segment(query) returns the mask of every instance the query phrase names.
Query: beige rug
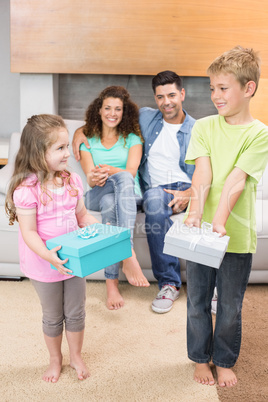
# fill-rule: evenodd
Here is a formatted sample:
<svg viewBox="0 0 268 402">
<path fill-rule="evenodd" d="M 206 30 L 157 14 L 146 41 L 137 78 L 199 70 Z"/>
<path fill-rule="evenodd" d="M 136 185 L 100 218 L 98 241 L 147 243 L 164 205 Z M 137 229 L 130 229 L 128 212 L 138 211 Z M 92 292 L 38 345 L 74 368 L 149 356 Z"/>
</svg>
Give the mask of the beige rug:
<svg viewBox="0 0 268 402">
<path fill-rule="evenodd" d="M 186 352 L 186 288 L 183 287 L 180 297 L 169 314 L 159 315 L 151 312 L 150 305 L 157 292 L 157 285 L 153 284 L 147 289 L 135 288 L 124 282 L 120 286 L 126 302 L 125 307 L 118 311 L 108 311 L 105 305 L 105 282 L 87 282 L 87 309 L 86 332 L 83 353 L 84 358 L 91 372 L 91 377 L 83 382 L 78 381 L 74 370 L 69 367 L 67 343 L 63 342 L 64 365 L 60 379 L 57 384 L 48 384 L 40 379 L 48 361 L 48 356 L 42 335 L 41 322 L 41 310 L 37 296 L 28 280 L 20 282 L 0 281 L 0 303 L 1 307 L 0 324 L 0 378 L 1 402 L 26 401 L 105 401 L 110 402 L 133 401 L 180 401 L 184 402 L 197 401 L 261 401 L 265 399 L 247 399 L 247 392 L 242 394 L 243 399 L 240 399 L 241 389 L 238 385 L 235 390 L 220 390 L 216 387 L 203 386 L 192 381 L 193 365 L 188 359 Z M 250 372 L 254 364 L 249 358 L 251 367 L 247 371 L 242 353 L 246 345 L 242 345 L 241 358 L 236 369 L 245 379 L 240 379 L 240 384 L 248 384 L 248 391 L 261 374 L 263 391 L 267 385 L 267 370 L 265 377 L 260 365 L 255 361 L 259 373 L 255 376 Z M 253 311 L 251 323 L 256 322 L 255 339 L 250 341 L 251 356 L 257 355 L 260 362 L 264 352 L 262 345 L 267 349 L 267 339 L 261 338 L 260 347 L 256 348 L 258 335 L 257 328 L 266 325 L 258 316 L 257 311 Z M 263 293 L 267 292 L 267 287 L 263 287 Z M 246 304 L 250 303 L 247 298 Z"/>
<path fill-rule="evenodd" d="M 153 313 L 150 309 L 151 302 L 157 292 L 156 283 L 147 289 L 136 288 L 122 282 L 121 289 L 127 305 L 119 311 L 109 311 L 105 306 L 105 282 L 87 282 L 87 312 L 86 331 L 83 356 L 91 372 L 91 377 L 83 382 L 78 381 L 74 370 L 69 367 L 67 343 L 63 343 L 64 365 L 60 380 L 55 384 L 48 384 L 41 380 L 41 376 L 47 365 L 48 357 L 42 334 L 41 323 L 41 310 L 37 296 L 28 280 L 20 282 L 0 282 L 0 303 L 1 307 L 0 328 L 1 347 L 0 352 L 0 366 L 1 402 L 26 401 L 158 401 L 218 401 L 216 387 L 203 387 L 192 380 L 193 366 L 186 356 L 186 297 L 184 289 L 170 314 L 160 315 Z"/>
<path fill-rule="evenodd" d="M 218 388 L 218 395 L 221 402 L 268 402 L 268 315 L 267 311 L 268 307 L 268 285 L 249 285 L 246 291 L 243 305 L 242 316 L 243 325 L 242 330 L 242 342 L 240 355 L 234 370 L 238 378 L 238 383 L 236 387 L 229 389 Z"/>
</svg>

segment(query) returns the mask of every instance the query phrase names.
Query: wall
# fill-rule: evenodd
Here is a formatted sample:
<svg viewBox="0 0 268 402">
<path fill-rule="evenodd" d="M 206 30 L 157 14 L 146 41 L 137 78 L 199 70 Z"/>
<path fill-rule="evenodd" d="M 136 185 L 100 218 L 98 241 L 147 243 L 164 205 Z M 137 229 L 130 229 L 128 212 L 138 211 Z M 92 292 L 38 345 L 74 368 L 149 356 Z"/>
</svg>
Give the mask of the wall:
<svg viewBox="0 0 268 402">
<path fill-rule="evenodd" d="M 122 85 L 126 87 L 130 93 L 132 99 L 140 107 L 148 106 L 156 108 L 151 85 L 152 76 L 120 75 L 92 75 L 84 74 L 78 75 L 74 74 L 59 74 L 59 114 L 68 119 L 84 119 L 85 111 L 90 102 L 98 95 L 101 90 L 110 85 Z M 186 99 L 184 103 L 184 107 L 193 118 L 198 118 L 217 113 L 210 99 L 209 79 L 205 77 L 183 77 L 183 82 L 186 93 Z"/>
<path fill-rule="evenodd" d="M 133 100 L 141 107 L 146 106 L 155 107 L 151 86 L 151 80 L 152 76 L 140 75 L 69 74 L 59 74 L 59 112 L 64 118 L 75 119 L 83 119 L 86 107 L 102 89 L 109 85 L 124 85 L 129 91 Z M 28 99 L 29 91 L 20 94 L 21 77 L 20 74 L 10 72 L 10 47 L 9 0 L 1 0 L 0 5 L 0 48 L 1 52 L 0 73 L 0 86 L 1 90 L 0 94 L 0 137 L 9 137 L 12 131 L 20 131 L 20 117 L 21 113 L 20 104 L 20 99 Z M 187 77 L 184 77 L 184 86 L 186 90 L 186 99 L 184 103 L 185 108 L 194 118 L 199 118 L 216 112 L 210 100 L 208 78 L 204 77 Z M 262 79 L 256 96 L 252 101 L 252 110 L 253 116 L 259 118 L 266 123 L 268 123 L 266 109 L 266 105 L 268 101 L 268 79 Z M 169 68 L 169 66 L 163 66 L 163 68 Z M 266 53 L 260 55 L 263 57 Z"/>
<path fill-rule="evenodd" d="M 166 69 L 179 70 L 181 75 L 205 77 L 208 64 L 222 52 L 238 44 L 244 46 L 258 48 L 262 55 L 263 64 L 262 66 L 263 78 L 268 78 L 268 54 L 267 50 L 268 36 L 268 0 L 193 0 L 189 1 L 179 0 L 158 1 L 154 0 L 89 0 L 42 0 L 11 0 L 11 63 L 12 71 L 25 73 L 102 74 L 153 75 Z"/>
<path fill-rule="evenodd" d="M 146 106 L 155 107 L 151 83 L 152 76 L 87 74 L 59 74 L 59 112 L 64 118 L 73 119 L 83 119 L 87 106 L 98 94 L 103 89 L 109 85 L 124 85 L 129 91 L 133 100 L 141 107 Z M 9 13 L 10 0 L 1 0 L 0 5 L 0 48 L 1 52 L 0 73 L 0 86 L 1 90 L 0 103 L 0 138 L 4 137 L 8 138 L 12 132 L 20 130 L 20 97 L 24 98 L 27 94 L 20 94 L 21 77 L 19 73 L 10 73 L 10 32 Z M 197 118 L 205 116 L 216 112 L 210 100 L 208 78 L 200 77 L 196 78 L 190 77 L 184 77 L 184 86 L 186 90 L 186 99 L 184 103 L 184 107 L 193 117 Z"/>
<path fill-rule="evenodd" d="M 9 137 L 13 131 L 18 131 L 20 127 L 20 74 L 10 72 L 10 25 L 9 0 L 1 0 L 0 5 L 0 70 L 0 137 Z"/>
</svg>

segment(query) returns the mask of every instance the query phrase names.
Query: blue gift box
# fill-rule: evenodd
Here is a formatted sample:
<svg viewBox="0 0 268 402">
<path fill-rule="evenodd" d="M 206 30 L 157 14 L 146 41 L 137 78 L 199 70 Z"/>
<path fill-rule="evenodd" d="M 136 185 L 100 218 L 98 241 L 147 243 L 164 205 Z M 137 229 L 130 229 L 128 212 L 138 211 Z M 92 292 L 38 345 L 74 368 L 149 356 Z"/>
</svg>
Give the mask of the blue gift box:
<svg viewBox="0 0 268 402">
<path fill-rule="evenodd" d="M 97 223 L 81 229 L 50 239 L 46 241 L 47 248 L 51 249 L 60 245 L 63 247 L 57 252 L 60 259 L 64 259 L 68 258 L 68 262 L 64 266 L 72 270 L 72 274 L 79 277 L 84 277 L 108 266 L 132 256 L 130 237 L 130 229 Z M 51 268 L 56 269 L 52 264 Z"/>
</svg>

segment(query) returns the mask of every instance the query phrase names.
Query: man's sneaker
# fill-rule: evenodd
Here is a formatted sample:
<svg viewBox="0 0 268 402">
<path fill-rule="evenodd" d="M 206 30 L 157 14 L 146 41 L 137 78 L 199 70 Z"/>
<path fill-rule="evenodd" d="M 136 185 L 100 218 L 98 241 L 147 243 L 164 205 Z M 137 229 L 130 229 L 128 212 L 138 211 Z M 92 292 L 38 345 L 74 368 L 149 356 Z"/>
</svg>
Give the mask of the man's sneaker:
<svg viewBox="0 0 268 402">
<path fill-rule="evenodd" d="M 213 296 L 211 302 L 211 313 L 216 315 L 217 309 L 217 288 L 215 287 Z"/>
<path fill-rule="evenodd" d="M 153 300 L 152 305 L 152 309 L 154 312 L 161 313 L 165 313 L 171 310 L 173 303 L 179 296 L 179 290 L 178 290 L 173 287 L 169 285 L 164 285 L 157 295 L 157 297 Z"/>
</svg>

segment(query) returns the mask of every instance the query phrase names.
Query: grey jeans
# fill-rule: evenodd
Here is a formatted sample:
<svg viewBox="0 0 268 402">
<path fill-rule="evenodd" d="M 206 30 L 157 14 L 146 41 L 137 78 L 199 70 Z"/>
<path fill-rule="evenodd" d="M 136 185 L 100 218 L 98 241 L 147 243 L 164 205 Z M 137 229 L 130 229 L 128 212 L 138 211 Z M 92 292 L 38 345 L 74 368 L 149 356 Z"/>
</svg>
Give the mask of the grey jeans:
<svg viewBox="0 0 268 402">
<path fill-rule="evenodd" d="M 37 281 L 30 279 L 39 297 L 41 303 L 43 315 L 42 321 L 44 334 L 50 337 L 58 337 L 63 331 L 63 324 L 65 320 L 65 329 L 70 332 L 81 332 L 85 328 L 85 322 L 86 278 L 72 277 L 72 278 L 57 282 L 52 282 L 50 283 Z"/>
</svg>

